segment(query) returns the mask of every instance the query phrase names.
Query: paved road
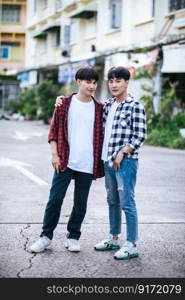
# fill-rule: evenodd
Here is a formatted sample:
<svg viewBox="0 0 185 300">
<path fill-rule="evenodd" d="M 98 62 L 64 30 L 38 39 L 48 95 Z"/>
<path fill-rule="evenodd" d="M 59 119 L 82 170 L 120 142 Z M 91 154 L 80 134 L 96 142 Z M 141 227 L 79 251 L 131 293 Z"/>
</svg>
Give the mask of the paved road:
<svg viewBox="0 0 185 300">
<path fill-rule="evenodd" d="M 185 277 L 185 259 L 184 255 L 185 237 L 185 151 L 175 150 L 146 146 L 140 151 L 140 164 L 136 192 L 139 217 L 140 238 L 138 245 L 140 254 L 139 258 L 128 261 L 114 261 L 112 252 L 100 253 L 93 250 L 94 244 L 108 234 L 108 214 L 104 184 L 104 178 L 93 182 L 89 199 L 87 214 L 82 228 L 81 245 L 81 253 L 70 253 L 64 247 L 66 227 L 72 205 L 73 183 L 69 187 L 61 213 L 60 222 L 56 229 L 52 245 L 48 250 L 41 254 L 33 254 L 29 252 L 29 245 L 37 239 L 41 229 L 43 214 L 47 200 L 53 171 L 50 162 L 50 151 L 47 141 L 48 126 L 36 121 L 32 122 L 8 121 L 0 120 L 0 134 L 1 138 L 0 149 L 0 232 L 1 237 L 0 250 L 0 277 L 10 278 L 15 277 L 48 277 L 52 278 L 85 277 L 89 278 L 108 277 L 114 278 L 119 277 L 125 278 L 132 277 L 138 278 L 145 277 L 181 277 Z M 123 215 L 121 242 L 124 242 L 125 220 Z"/>
</svg>

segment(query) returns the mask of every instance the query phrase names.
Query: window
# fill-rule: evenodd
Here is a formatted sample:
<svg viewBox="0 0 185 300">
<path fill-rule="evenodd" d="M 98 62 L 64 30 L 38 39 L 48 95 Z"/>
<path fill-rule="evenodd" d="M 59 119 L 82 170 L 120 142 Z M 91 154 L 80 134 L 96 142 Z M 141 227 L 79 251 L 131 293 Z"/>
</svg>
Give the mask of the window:
<svg viewBox="0 0 185 300">
<path fill-rule="evenodd" d="M 1 55 L 0 53 L 1 60 L 18 61 L 20 60 L 20 45 L 19 43 L 7 42 L 2 42 L 1 45 L 2 45 L 0 49 L 1 49 Z"/>
<path fill-rule="evenodd" d="M 71 21 L 70 30 L 70 43 L 75 43 L 77 42 L 78 28 L 78 21 L 76 19 L 72 19 Z"/>
<path fill-rule="evenodd" d="M 5 23 L 19 23 L 20 21 L 20 5 L 2 5 L 2 22 Z"/>
<path fill-rule="evenodd" d="M 110 0 L 109 5 L 110 22 L 110 28 L 120 28 L 121 26 L 121 19 L 122 13 L 121 9 L 122 5 L 121 6 L 122 2 L 121 0 Z"/>
<path fill-rule="evenodd" d="M 135 13 L 134 16 L 135 24 L 146 22 L 152 18 L 154 18 L 155 14 L 155 0 L 138 0 L 136 1 L 135 2 L 134 9 Z M 138 13 L 138 12 L 142 11 L 142 13 Z"/>
<path fill-rule="evenodd" d="M 42 52 L 46 52 L 47 50 L 47 45 L 48 47 L 47 42 L 47 36 L 43 38 L 42 41 Z"/>
<path fill-rule="evenodd" d="M 154 17 L 155 15 L 155 0 L 152 0 L 152 12 L 151 16 Z"/>
<path fill-rule="evenodd" d="M 37 0 L 32 0 L 34 1 L 30 3 L 33 3 L 33 13 L 35 13 L 37 9 Z"/>
<path fill-rule="evenodd" d="M 62 7 L 62 3 L 61 0 L 55 0 L 55 5 L 56 11 L 60 9 Z"/>
<path fill-rule="evenodd" d="M 63 31 L 64 29 L 64 36 L 63 41 L 64 39 L 64 44 L 69 44 L 70 42 L 70 25 L 65 25 Z"/>
<path fill-rule="evenodd" d="M 30 57 L 32 57 L 36 55 L 36 49 L 37 39 L 33 38 L 31 42 L 31 47 L 29 47 L 29 51 Z"/>
<path fill-rule="evenodd" d="M 169 0 L 169 12 L 172 12 L 177 10 L 184 9 L 185 7 L 185 0 Z"/>
<path fill-rule="evenodd" d="M 52 32 L 52 43 L 53 47 L 57 47 L 60 46 L 60 28 L 55 30 Z"/>
<path fill-rule="evenodd" d="M 48 5 L 48 0 L 43 0 L 44 4 L 43 2 L 44 6 L 45 9 Z"/>
<path fill-rule="evenodd" d="M 42 4 L 43 8 L 47 8 L 48 6 L 48 1 L 50 0 L 42 0 L 43 3 Z"/>
<path fill-rule="evenodd" d="M 1 46 L 0 49 L 0 56 L 1 60 L 10 60 L 10 47 L 8 46 Z"/>
<path fill-rule="evenodd" d="M 20 59 L 20 47 L 16 46 L 12 46 L 11 51 L 11 61 L 19 61 Z"/>
</svg>

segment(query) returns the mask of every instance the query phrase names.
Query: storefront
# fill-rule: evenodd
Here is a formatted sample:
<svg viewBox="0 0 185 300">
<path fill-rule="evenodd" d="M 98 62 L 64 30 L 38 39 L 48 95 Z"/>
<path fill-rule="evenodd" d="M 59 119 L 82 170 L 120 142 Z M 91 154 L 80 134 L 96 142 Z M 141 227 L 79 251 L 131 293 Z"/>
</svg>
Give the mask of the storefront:
<svg viewBox="0 0 185 300">
<path fill-rule="evenodd" d="M 31 71 L 20 72 L 17 74 L 17 78 L 20 82 L 20 88 L 26 88 L 37 84 L 38 82 L 38 71 L 36 70 L 29 70 Z"/>
<path fill-rule="evenodd" d="M 181 105 L 180 109 L 185 109 L 185 40 L 178 43 L 173 44 L 169 45 L 166 45 L 162 47 L 163 51 L 163 55 L 162 76 L 163 78 L 167 78 L 170 79 L 166 83 L 163 88 L 168 90 L 170 81 L 172 83 L 177 82 L 176 93 L 177 98 L 181 99 Z"/>
</svg>

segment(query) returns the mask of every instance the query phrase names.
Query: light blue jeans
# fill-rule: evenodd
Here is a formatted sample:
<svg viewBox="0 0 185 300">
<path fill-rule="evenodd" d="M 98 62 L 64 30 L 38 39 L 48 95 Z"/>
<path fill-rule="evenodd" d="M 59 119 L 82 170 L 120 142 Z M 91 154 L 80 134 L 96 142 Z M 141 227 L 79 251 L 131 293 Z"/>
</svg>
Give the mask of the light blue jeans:
<svg viewBox="0 0 185 300">
<path fill-rule="evenodd" d="M 120 165 L 120 169 L 116 170 L 110 167 L 107 162 L 104 163 L 105 177 L 105 182 L 107 193 L 107 200 L 109 208 L 110 235 L 117 235 L 121 233 L 121 228 L 122 210 L 124 211 L 126 220 L 126 240 L 130 242 L 136 242 L 138 238 L 138 225 L 137 210 L 135 200 L 135 188 L 137 173 L 138 164 L 138 160 L 136 159 L 125 157 Z"/>
</svg>

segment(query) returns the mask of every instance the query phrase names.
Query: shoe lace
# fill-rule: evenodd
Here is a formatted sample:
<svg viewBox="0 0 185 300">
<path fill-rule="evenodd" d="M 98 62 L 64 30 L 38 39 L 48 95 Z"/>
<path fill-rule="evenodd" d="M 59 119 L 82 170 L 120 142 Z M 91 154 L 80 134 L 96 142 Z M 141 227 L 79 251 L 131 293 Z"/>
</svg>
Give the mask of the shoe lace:
<svg viewBox="0 0 185 300">
<path fill-rule="evenodd" d="M 107 237 L 109 238 L 106 238 L 103 240 L 102 241 L 104 244 L 109 245 L 113 243 L 113 241 L 112 237 Z"/>
<path fill-rule="evenodd" d="M 111 237 L 110 239 L 109 237 L 102 240 L 103 243 L 107 243 L 111 241 Z"/>
</svg>

